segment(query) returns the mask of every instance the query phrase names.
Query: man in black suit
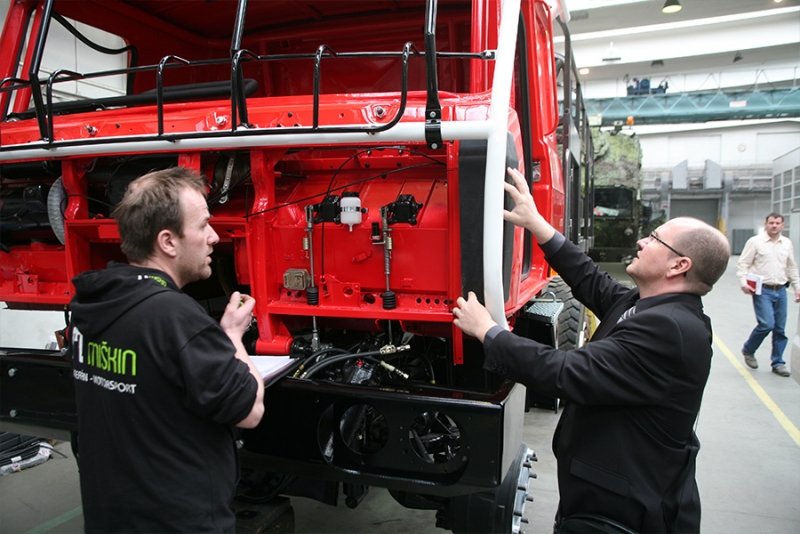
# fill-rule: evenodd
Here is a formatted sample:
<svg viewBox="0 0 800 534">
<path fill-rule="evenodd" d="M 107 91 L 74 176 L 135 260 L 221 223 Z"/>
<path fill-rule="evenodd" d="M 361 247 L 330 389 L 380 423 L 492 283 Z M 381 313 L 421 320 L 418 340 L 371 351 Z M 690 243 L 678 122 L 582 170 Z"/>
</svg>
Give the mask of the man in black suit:
<svg viewBox="0 0 800 534">
<path fill-rule="evenodd" d="M 712 335 L 710 321 L 703 313 L 701 295 L 707 294 L 725 270 L 730 253 L 728 241 L 718 230 L 694 218 L 674 218 L 637 243 L 638 253 L 626 270 L 638 287 L 628 289 L 600 270 L 582 251 L 563 237 L 539 214 L 525 180 L 519 171 L 508 169 L 515 185 L 506 184 L 506 190 L 516 206 L 503 214 L 505 219 L 532 232 L 550 264 L 570 286 L 574 295 L 602 321 L 590 342 L 582 348 L 564 351 L 515 335 L 496 324 L 472 292 L 453 309 L 455 325 L 484 344 L 485 368 L 533 388 L 538 393 L 567 401 L 552 442 L 557 461 L 560 498 L 556 532 L 698 532 L 700 527 L 700 501 L 695 479 L 695 460 L 700 445 L 693 430 L 710 368 Z"/>
</svg>

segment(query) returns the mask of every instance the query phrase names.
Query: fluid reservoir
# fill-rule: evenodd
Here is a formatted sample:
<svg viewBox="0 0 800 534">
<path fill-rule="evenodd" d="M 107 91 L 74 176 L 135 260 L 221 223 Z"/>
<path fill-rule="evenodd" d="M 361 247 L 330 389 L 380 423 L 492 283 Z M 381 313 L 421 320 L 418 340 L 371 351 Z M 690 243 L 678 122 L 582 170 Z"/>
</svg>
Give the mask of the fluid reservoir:
<svg viewBox="0 0 800 534">
<path fill-rule="evenodd" d="M 352 232 L 352 225 L 360 224 L 362 221 L 362 216 L 361 201 L 358 192 L 343 192 L 340 204 L 341 209 L 340 222 L 347 225 Z"/>
</svg>

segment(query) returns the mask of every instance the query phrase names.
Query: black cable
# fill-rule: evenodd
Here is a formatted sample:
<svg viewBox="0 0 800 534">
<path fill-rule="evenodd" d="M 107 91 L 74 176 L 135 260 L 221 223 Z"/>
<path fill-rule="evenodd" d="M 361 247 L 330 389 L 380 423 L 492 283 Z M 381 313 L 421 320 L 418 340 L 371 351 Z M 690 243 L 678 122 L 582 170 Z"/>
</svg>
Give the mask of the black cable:
<svg viewBox="0 0 800 534">
<path fill-rule="evenodd" d="M 413 165 L 405 167 L 383 171 L 374 175 L 338 186 L 324 193 L 318 193 L 289 202 L 284 203 L 259 211 L 244 215 L 247 218 L 297 204 L 306 201 L 314 199 L 334 191 L 339 191 L 351 186 L 356 185 L 379 178 L 384 178 L 389 175 L 410 170 L 429 167 L 435 165 L 444 165 L 440 162 L 434 163 L 428 163 Z"/>
<path fill-rule="evenodd" d="M 48 449 L 51 453 L 56 454 L 63 458 L 67 458 L 69 457 L 65 454 L 61 452 L 51 445 L 50 443 L 40 442 L 38 446 Z"/>
<path fill-rule="evenodd" d="M 23 440 L 23 436 L 17 436 L 22 441 L 0 452 L 0 465 L 12 464 L 13 463 L 28 459 L 36 455 L 38 452 L 41 440 L 38 438 L 28 437 Z"/>
<path fill-rule="evenodd" d="M 383 150 L 397 148 L 395 147 L 369 147 L 355 152 L 345 159 L 332 174 L 325 194 L 324 199 L 329 196 L 336 179 L 346 164 L 352 161 L 361 154 L 369 153 L 373 150 Z M 323 221 L 321 231 L 320 254 L 320 273 L 324 275 L 325 271 L 324 264 L 325 256 L 324 252 L 325 248 L 325 221 Z"/>
<path fill-rule="evenodd" d="M 310 378 L 320 370 L 336 363 L 350 359 L 357 358 L 363 359 L 371 362 L 380 365 L 381 361 L 375 358 L 370 354 L 380 354 L 380 351 L 373 351 L 369 353 L 342 354 L 325 359 L 313 365 L 304 373 L 299 378 Z"/>
<path fill-rule="evenodd" d="M 399 367 L 406 369 L 408 369 L 413 366 L 415 361 L 420 361 L 422 366 L 428 375 L 429 379 L 428 383 L 435 383 L 435 374 L 431 360 L 425 355 L 427 354 L 415 352 L 397 352 L 384 358 L 384 361 L 388 363 L 396 360 L 400 360 Z"/>
<path fill-rule="evenodd" d="M 308 363 L 312 361 L 329 352 L 337 351 L 338 354 L 346 354 L 353 351 L 346 351 L 346 350 L 334 347 L 328 347 L 317 351 L 306 357 L 293 374 L 293 377 L 299 377 L 302 373 Z"/>
<path fill-rule="evenodd" d="M 228 188 L 224 190 L 224 179 L 223 181 L 223 185 L 215 192 L 213 196 L 209 196 L 206 203 L 211 206 L 219 201 L 219 199 L 226 195 L 230 197 L 231 193 L 238 187 L 247 183 L 247 180 L 251 178 L 251 172 L 249 169 L 248 171 L 240 175 L 234 183 L 230 184 Z M 244 206 L 248 206 L 246 202 Z"/>
<path fill-rule="evenodd" d="M 305 363 L 312 360 L 321 361 L 320 358 L 325 355 L 331 353 L 335 355 L 346 354 L 353 352 L 347 350 L 335 347 L 327 347 L 316 352 L 309 356 Z"/>
<path fill-rule="evenodd" d="M 324 193 L 318 193 L 251 213 L 245 213 L 245 219 L 318 198 L 323 195 L 327 197 L 332 192 L 342 190 L 346 188 L 380 178 L 385 178 L 390 175 L 405 171 L 429 167 L 435 165 L 447 165 L 443 162 L 439 161 L 431 156 L 420 152 L 410 151 L 415 154 L 431 160 L 431 163 L 423 163 L 395 169 L 390 169 L 340 186 L 332 187 L 336 175 L 342 166 L 334 174 L 328 188 Z M 69 197 L 76 197 L 97 203 L 112 210 L 115 206 L 103 200 L 87 195 L 66 194 L 64 202 L 68 204 Z M 236 188 L 247 183 L 247 179 L 252 177 L 249 171 L 227 190 L 229 194 Z M 400 147 L 388 146 L 386 147 L 373 147 L 369 150 L 401 149 Z M 211 206 L 221 195 L 217 195 L 206 200 Z M 369 149 L 365 149 L 351 156 L 342 165 L 357 155 Z"/>
</svg>

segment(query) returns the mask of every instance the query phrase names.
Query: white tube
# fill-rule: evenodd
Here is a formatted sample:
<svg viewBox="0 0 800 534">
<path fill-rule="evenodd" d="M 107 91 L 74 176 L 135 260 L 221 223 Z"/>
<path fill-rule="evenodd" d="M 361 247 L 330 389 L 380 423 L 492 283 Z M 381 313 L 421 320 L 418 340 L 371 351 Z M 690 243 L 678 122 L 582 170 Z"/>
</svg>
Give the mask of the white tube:
<svg viewBox="0 0 800 534">
<path fill-rule="evenodd" d="M 509 328 L 506 321 L 502 271 L 503 245 L 503 224 L 504 190 L 508 116 L 516 45 L 520 6 L 520 0 L 505 0 L 503 4 L 489 114 L 489 120 L 492 124 L 487 146 L 484 204 L 483 253 L 484 302 L 494 321 L 505 328 Z"/>
<path fill-rule="evenodd" d="M 570 10 L 567 4 L 569 2 L 566 0 L 546 0 L 551 10 L 556 15 L 552 18 L 560 17 L 565 24 L 570 22 L 571 18 Z"/>
<path fill-rule="evenodd" d="M 425 142 L 425 124 L 421 122 L 401 122 L 389 130 L 377 133 L 360 132 L 346 133 L 289 133 L 243 136 L 229 136 L 185 139 L 172 141 L 162 140 L 130 141 L 126 142 L 124 137 L 120 137 L 120 142 L 98 143 L 87 142 L 81 145 L 48 148 L 47 143 L 41 143 L 41 148 L 27 148 L 37 143 L 20 145 L 20 150 L 8 150 L 0 152 L 0 162 L 11 162 L 19 160 L 42 159 L 54 159 L 79 156 L 98 156 L 106 154 L 155 153 L 197 150 L 235 149 L 270 146 L 284 146 L 335 145 L 398 142 Z M 442 138 L 449 141 L 460 139 L 476 140 L 488 138 L 491 124 L 487 121 L 442 121 Z M 283 132 L 292 130 L 284 127 Z M 5 144 L 6 149 L 13 148 Z"/>
</svg>

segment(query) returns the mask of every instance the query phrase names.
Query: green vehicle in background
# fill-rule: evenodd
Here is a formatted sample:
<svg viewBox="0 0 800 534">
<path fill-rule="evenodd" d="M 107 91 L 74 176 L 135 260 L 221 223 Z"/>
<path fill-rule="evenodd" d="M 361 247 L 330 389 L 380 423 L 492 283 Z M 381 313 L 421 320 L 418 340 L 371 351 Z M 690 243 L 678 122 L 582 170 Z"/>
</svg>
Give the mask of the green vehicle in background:
<svg viewBox="0 0 800 534">
<path fill-rule="evenodd" d="M 642 150 L 638 139 L 634 134 L 623 131 L 608 131 L 593 130 L 592 136 L 595 149 L 594 168 L 594 199 L 593 203 L 594 231 L 594 243 L 588 254 L 596 261 L 629 263 L 636 251 L 636 242 L 658 225 L 663 218 L 663 214 L 654 217 L 654 211 L 650 202 L 641 200 L 641 174 Z"/>
</svg>

